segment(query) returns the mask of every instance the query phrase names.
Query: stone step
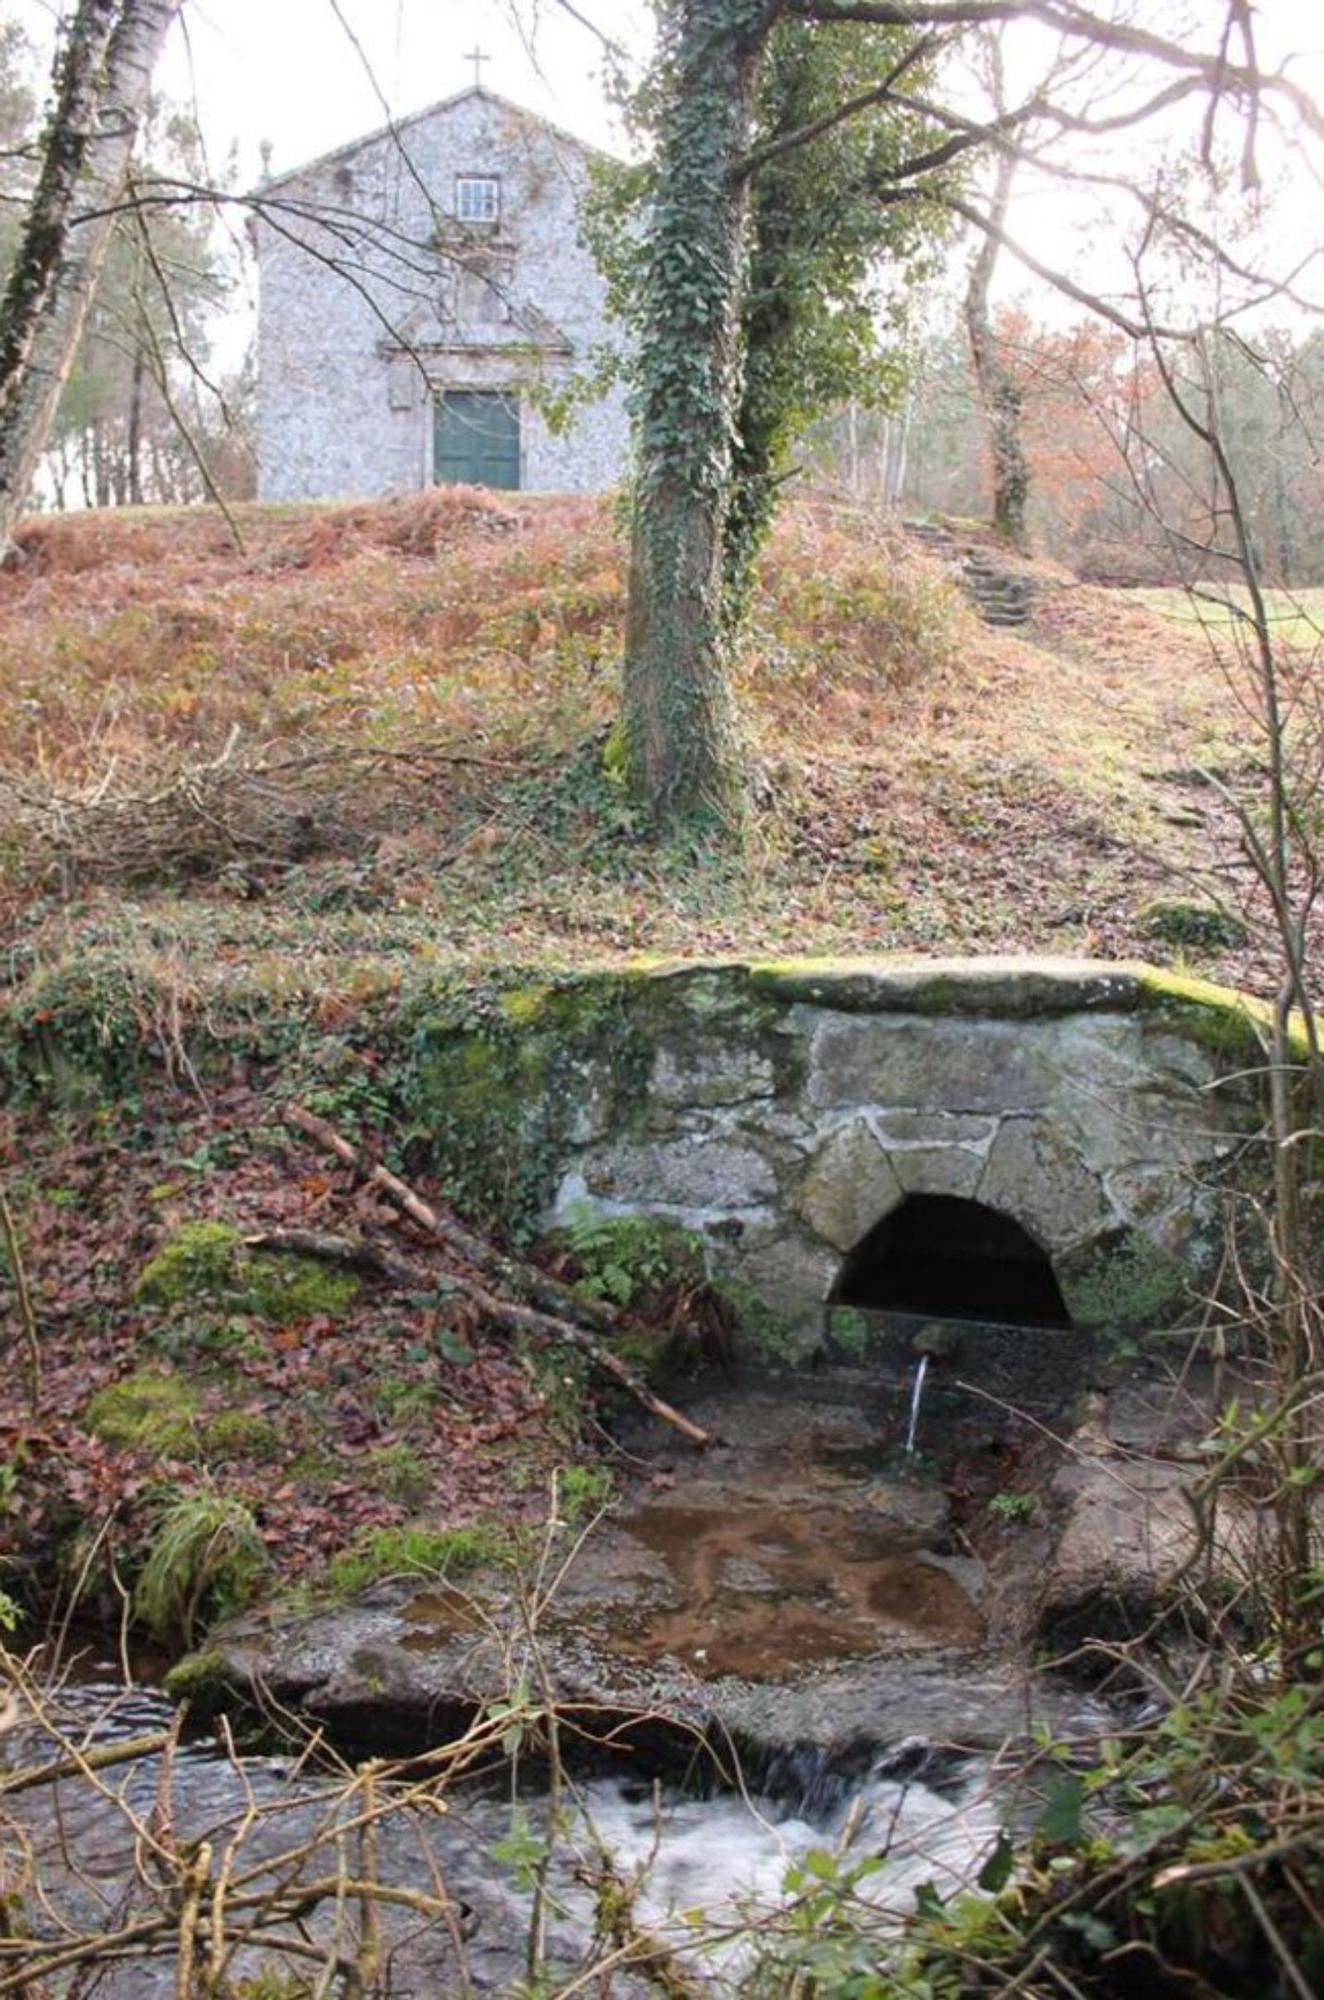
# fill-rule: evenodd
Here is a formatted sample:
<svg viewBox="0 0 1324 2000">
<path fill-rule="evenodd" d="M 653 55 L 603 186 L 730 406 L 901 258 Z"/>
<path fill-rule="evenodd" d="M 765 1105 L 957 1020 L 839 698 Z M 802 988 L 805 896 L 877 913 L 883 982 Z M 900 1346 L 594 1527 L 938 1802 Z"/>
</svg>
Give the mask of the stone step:
<svg viewBox="0 0 1324 2000">
<path fill-rule="evenodd" d="M 980 547 L 962 549 L 951 531 L 935 523 L 919 521 L 902 521 L 903 530 L 912 539 L 933 552 L 959 560 L 961 584 L 985 623 L 991 627 L 1008 628 L 1027 623 L 1031 615 L 1034 581 L 1000 569 L 994 557 Z"/>
</svg>

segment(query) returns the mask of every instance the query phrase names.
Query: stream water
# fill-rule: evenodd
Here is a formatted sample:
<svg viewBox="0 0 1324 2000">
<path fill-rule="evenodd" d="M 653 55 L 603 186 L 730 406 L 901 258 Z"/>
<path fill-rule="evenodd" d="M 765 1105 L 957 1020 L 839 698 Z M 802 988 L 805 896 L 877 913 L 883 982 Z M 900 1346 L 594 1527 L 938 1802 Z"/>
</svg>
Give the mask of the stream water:
<svg viewBox="0 0 1324 2000">
<path fill-rule="evenodd" d="M 570 1782 L 548 1873 L 547 1962 L 560 1991 L 608 1948 L 595 1936 L 593 1880 L 607 1859 L 616 1878 L 634 1886 L 636 1923 L 679 1949 L 699 1982 L 719 1994 L 741 1992 L 755 1947 L 746 1935 L 775 1929 L 788 1868 L 814 1849 L 838 1850 L 845 1865 L 876 1854 L 887 1858 L 860 1889 L 877 1907 L 905 1912 L 919 1883 L 931 1880 L 943 1895 L 971 1876 L 995 1839 L 999 1822 L 984 1757 L 926 1763 L 922 1745 L 902 1744 L 845 1774 L 806 1751 L 773 1759 L 756 1788 L 701 1797 L 630 1772 Z M 336 1830 L 355 1809 L 344 1800 L 345 1772 L 274 1756 L 233 1756 L 215 1739 L 203 1736 L 179 1746 L 166 1788 L 159 1754 L 106 1771 L 98 1785 L 64 1780 L 7 1801 L 6 1886 L 23 1889 L 33 1934 L 53 1940 L 130 1921 L 160 1906 L 141 1826 L 169 1827 L 176 1842 L 209 1838 L 216 1853 L 253 1812 L 234 1872 L 270 1882 L 278 1856 L 306 1843 L 305 1872 L 325 1876 L 345 1842 Z M 521 1992 L 534 1899 L 527 1871 L 549 1826 L 546 1792 L 472 1782 L 449 1793 L 445 1815 L 401 1808 L 383 1818 L 379 1843 L 380 1878 L 450 1899 L 453 1925 L 388 1909 L 383 1922 L 389 1993 L 400 2000 Z M 65 1684 L 58 1701 L 63 1732 L 86 1746 L 166 1728 L 170 1704 L 152 1689 L 125 1691 L 111 1681 L 109 1663 L 91 1663 L 81 1684 Z M 167 1954 L 107 1970 L 94 1990 L 111 2000 L 171 1995 L 175 1971 Z M 3 1739 L 4 1765 L 43 1760 L 54 1747 L 35 1723 L 18 1723 Z M 607 1984 L 599 1971 L 589 1991 L 626 1997 L 646 1989 L 618 1970 Z M 325 1944 L 331 1921 L 328 1905 L 304 1924 L 304 1938 Z M 235 1976 L 257 1978 L 265 1953 L 248 1948 L 235 1959 Z M 34 1878 L 43 1882 L 44 1906 L 29 1893 Z"/>
<path fill-rule="evenodd" d="M 502 1763 L 421 1801 L 404 1777 L 381 1790 L 377 1880 L 432 1901 L 431 1915 L 399 1904 L 383 1908 L 379 1993 L 406 2000 L 528 1993 L 531 1938 L 538 1938 L 539 1994 L 630 2000 L 658 1990 L 609 1960 L 621 1942 L 608 1905 L 631 1904 L 634 1925 L 677 1955 L 691 1989 L 730 1997 L 756 1991 L 760 1956 L 789 1927 L 787 1873 L 817 1849 L 837 1858 L 812 1867 L 840 1878 L 864 1863 L 855 1895 L 882 1928 L 907 1914 L 923 1882 L 945 1896 L 975 1875 L 1016 1804 L 992 1746 L 1044 1724 L 1055 1738 L 1098 1735 L 1110 1721 L 1061 1689 L 986 1653 L 977 1564 L 950 1549 L 946 1500 L 911 1452 L 899 1477 L 886 1452 L 913 1445 L 925 1383 L 922 1362 L 889 1446 L 850 1382 L 816 1385 L 818 1400 L 741 1392 L 698 1408 L 724 1445 L 672 1475 L 666 1461 L 568 1567 L 540 1631 L 542 1674 L 578 1687 L 590 1713 L 670 1716 L 673 1772 L 678 1716 L 699 1716 L 722 1755 L 722 1783 L 698 1756 L 694 1787 L 657 1779 L 642 1754 L 579 1776 L 573 1759 L 555 1812 L 544 1777 Z M 199 1735 L 171 1758 L 144 1754 L 103 1772 L 0 1797 L 0 1897 L 18 1892 L 32 1936 L 53 1945 L 160 1914 L 166 1907 L 152 1841 L 208 1842 L 241 1897 L 226 1936 L 236 1938 L 246 1897 L 362 1869 L 354 1770 L 332 1756 L 235 1755 L 227 1743 Z M 348 1689 L 343 1716 L 370 1711 L 413 1751 L 438 1742 L 435 1703 L 463 1684 L 479 1705 L 496 1700 L 519 1669 L 488 1601 L 432 1586 L 283 1626 L 259 1626 L 258 1681 L 297 1703 L 299 1684 Z M 267 1941 L 240 1941 L 230 1975 L 243 2000 L 284 2000 L 342 1989 L 316 1983 L 327 1950 L 353 1957 L 358 1905 L 324 1897 Z M 124 1691 L 112 1664 L 92 1655 L 61 1685 L 55 1707 L 63 1740 L 92 1745 L 166 1729 L 173 1711 L 151 1686 Z M 175 1992 L 172 1933 L 154 1956 L 106 1966 L 94 1985 L 100 2000 L 165 2000 Z M 0 1716 L 0 1772 L 61 1754 L 38 1719 Z M 292 1943 L 305 1987 L 256 1983 L 275 1946 Z M 43 2000 L 83 1995 L 74 1971 L 45 1978 Z M 730 1738 L 784 1746 L 735 1766 Z M 0 1940 L 0 1997 L 13 1978 Z M 757 1991 L 784 1991 L 780 1973 Z"/>
</svg>

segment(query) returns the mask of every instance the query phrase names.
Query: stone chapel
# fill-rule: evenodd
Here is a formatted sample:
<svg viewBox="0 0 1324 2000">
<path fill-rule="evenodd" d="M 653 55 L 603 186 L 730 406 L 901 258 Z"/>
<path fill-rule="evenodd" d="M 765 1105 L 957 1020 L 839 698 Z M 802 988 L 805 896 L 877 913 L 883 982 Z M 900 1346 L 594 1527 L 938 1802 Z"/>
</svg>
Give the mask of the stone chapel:
<svg viewBox="0 0 1324 2000">
<path fill-rule="evenodd" d="M 620 385 L 579 408 L 568 430 L 552 431 L 540 396 L 591 370 L 614 336 L 605 318 L 604 283 L 579 233 L 579 211 L 594 150 L 547 122 L 477 84 L 417 114 L 261 184 L 254 227 L 259 271 L 258 403 L 259 497 L 270 501 L 364 497 L 452 482 L 537 491 L 598 491 L 621 479 L 627 450 L 627 419 Z"/>
</svg>

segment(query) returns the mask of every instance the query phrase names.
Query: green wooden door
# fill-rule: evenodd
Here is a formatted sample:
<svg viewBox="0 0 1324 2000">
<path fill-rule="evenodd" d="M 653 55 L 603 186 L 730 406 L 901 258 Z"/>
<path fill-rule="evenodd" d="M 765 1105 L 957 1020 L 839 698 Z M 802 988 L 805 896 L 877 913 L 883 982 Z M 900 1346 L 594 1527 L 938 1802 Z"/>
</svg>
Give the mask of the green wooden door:
<svg viewBox="0 0 1324 2000">
<path fill-rule="evenodd" d="M 434 476 L 437 483 L 466 483 L 504 489 L 520 488 L 520 419 L 518 398 L 498 392 L 455 391 L 443 393 L 436 404 Z"/>
</svg>

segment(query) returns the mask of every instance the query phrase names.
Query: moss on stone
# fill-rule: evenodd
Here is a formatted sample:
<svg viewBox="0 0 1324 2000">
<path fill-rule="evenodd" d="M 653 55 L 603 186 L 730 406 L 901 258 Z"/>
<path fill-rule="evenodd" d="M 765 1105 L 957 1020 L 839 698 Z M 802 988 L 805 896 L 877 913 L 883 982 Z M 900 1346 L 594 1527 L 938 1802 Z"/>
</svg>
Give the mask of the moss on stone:
<svg viewBox="0 0 1324 2000">
<path fill-rule="evenodd" d="M 1122 1230 L 1061 1259 L 1055 1267 L 1065 1302 L 1074 1324 L 1089 1330 L 1140 1331 L 1169 1322 L 1186 1295 L 1187 1275 L 1182 1265 L 1140 1230 Z"/>
<path fill-rule="evenodd" d="M 199 1401 L 197 1391 L 179 1377 L 152 1370 L 141 1370 L 96 1392 L 85 1408 L 83 1421 L 90 1432 L 116 1448 L 140 1450 L 150 1447 L 160 1457 L 180 1456 L 188 1451 L 195 1441 L 194 1420 Z"/>
<path fill-rule="evenodd" d="M 239 1232 L 219 1222 L 197 1221 L 181 1225 L 144 1268 L 134 1288 L 137 1300 L 169 1310 L 201 1304 L 253 1312 L 280 1326 L 317 1315 L 339 1315 L 351 1308 L 360 1288 L 356 1275 L 310 1258 L 248 1253 Z"/>
<path fill-rule="evenodd" d="M 218 1412 L 202 1425 L 200 1442 L 203 1459 L 210 1463 L 236 1458 L 267 1463 L 280 1455 L 282 1440 L 276 1425 L 259 1412 L 231 1409 Z"/>
<path fill-rule="evenodd" d="M 168 1670 L 163 1683 L 166 1694 L 177 1703 L 187 1702 L 194 1721 L 209 1721 L 231 1704 L 237 1692 L 233 1676 L 224 1654 L 217 1648 L 204 1648 L 187 1654 Z"/>
<path fill-rule="evenodd" d="M 858 1364 L 867 1358 L 870 1346 L 871 1330 L 867 1317 L 858 1308 L 838 1306 L 830 1309 L 827 1316 L 826 1331 L 829 1350 L 833 1355 L 851 1363 Z"/>
<path fill-rule="evenodd" d="M 500 1011 L 511 1023 L 518 1027 L 529 1026 L 543 1018 L 547 1009 L 550 989 L 544 985 L 531 985 L 508 989 L 499 996 L 497 1004 Z"/>
<path fill-rule="evenodd" d="M 358 1294 L 361 1281 L 352 1273 L 313 1259 L 257 1256 L 245 1259 L 238 1269 L 240 1284 L 263 1317 L 282 1326 L 319 1315 L 338 1316 L 350 1310 Z"/>
<path fill-rule="evenodd" d="M 793 1321 L 771 1308 L 746 1279 L 722 1276 L 712 1282 L 712 1291 L 727 1305 L 735 1324 L 735 1339 L 740 1358 L 755 1364 L 785 1366 L 803 1358 L 804 1338 Z"/>
<path fill-rule="evenodd" d="M 1191 899 L 1159 898 L 1146 903 L 1137 913 L 1137 923 L 1146 934 L 1174 946 L 1210 951 L 1239 948 L 1249 940 L 1248 926 L 1240 917 L 1215 904 Z"/>
<path fill-rule="evenodd" d="M 198 1221 L 182 1224 L 143 1269 L 134 1288 L 135 1297 L 145 1303 L 167 1307 L 196 1303 L 199 1299 L 214 1301 L 234 1289 L 234 1274 L 242 1252 L 242 1239 L 236 1230 L 219 1222 Z"/>
<path fill-rule="evenodd" d="M 1266 1040 L 1272 1031 L 1272 1009 L 1264 1002 L 1210 982 L 1175 972 L 1145 966 L 1139 969 L 1142 1010 L 1172 1031 L 1204 1049 L 1219 1062 L 1238 1065 L 1261 1058 Z M 1289 1025 L 1289 1053 L 1294 1061 L 1304 1061 L 1309 1053 L 1304 1030 L 1296 1020 Z"/>
</svg>

